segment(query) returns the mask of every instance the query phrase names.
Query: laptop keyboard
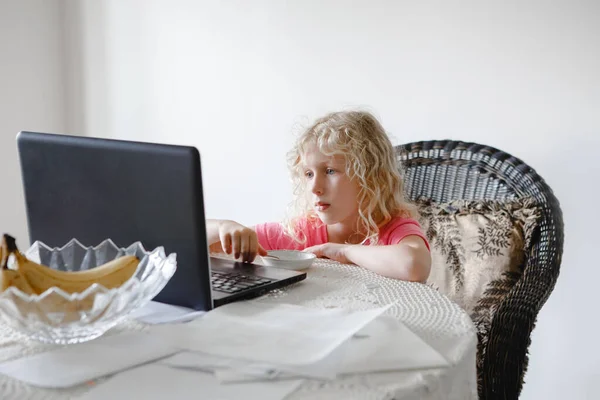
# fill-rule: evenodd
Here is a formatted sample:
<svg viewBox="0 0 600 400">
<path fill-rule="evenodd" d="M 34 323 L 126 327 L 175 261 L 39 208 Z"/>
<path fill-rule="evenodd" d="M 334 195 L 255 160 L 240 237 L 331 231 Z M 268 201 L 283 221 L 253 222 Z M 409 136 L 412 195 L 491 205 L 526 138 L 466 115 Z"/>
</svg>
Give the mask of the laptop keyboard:
<svg viewBox="0 0 600 400">
<path fill-rule="evenodd" d="M 235 293 L 272 282 L 273 280 L 257 276 L 239 274 L 237 273 L 227 273 L 212 271 L 211 281 L 213 290 L 228 293 Z"/>
</svg>

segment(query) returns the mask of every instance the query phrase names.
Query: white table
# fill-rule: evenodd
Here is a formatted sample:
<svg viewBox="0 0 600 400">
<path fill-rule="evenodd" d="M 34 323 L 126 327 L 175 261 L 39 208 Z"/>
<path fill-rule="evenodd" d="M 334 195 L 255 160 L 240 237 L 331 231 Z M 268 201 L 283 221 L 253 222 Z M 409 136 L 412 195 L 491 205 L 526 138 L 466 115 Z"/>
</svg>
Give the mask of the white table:
<svg viewBox="0 0 600 400">
<path fill-rule="evenodd" d="M 399 319 L 445 357 L 452 365 L 448 368 L 403 372 L 376 373 L 346 376 L 330 382 L 308 380 L 288 399 L 477 399 L 476 370 L 476 332 L 468 315 L 448 299 L 425 285 L 405 282 L 384 278 L 359 267 L 318 259 L 308 273 L 307 280 L 284 289 L 274 291 L 263 297 L 260 301 L 284 302 L 313 307 L 343 307 L 356 310 L 370 309 L 396 301 L 398 302 L 385 313 Z M 16 399 L 70 399 L 85 391 L 89 387 L 79 387 L 66 390 L 49 390 L 36 388 L 7 377 L 0 375 L 0 396 L 1 400 Z M 53 347 L 28 340 L 0 325 L 0 361 L 40 352 Z M 106 333 L 112 334 L 126 330 L 146 330 L 144 325 L 135 321 L 128 321 Z"/>
</svg>

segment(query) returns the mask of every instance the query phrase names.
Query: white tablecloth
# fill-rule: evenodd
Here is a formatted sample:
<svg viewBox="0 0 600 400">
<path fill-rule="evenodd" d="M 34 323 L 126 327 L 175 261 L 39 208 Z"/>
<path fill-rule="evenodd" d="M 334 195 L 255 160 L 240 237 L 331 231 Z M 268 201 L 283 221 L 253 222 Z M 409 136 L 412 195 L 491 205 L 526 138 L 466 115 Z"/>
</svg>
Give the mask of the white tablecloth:
<svg viewBox="0 0 600 400">
<path fill-rule="evenodd" d="M 455 304 L 434 290 L 424 285 L 384 278 L 359 267 L 319 259 L 313 264 L 305 281 L 283 289 L 274 291 L 263 297 L 261 301 L 285 302 L 313 307 L 343 307 L 356 310 L 365 310 L 398 301 L 385 313 L 399 319 L 451 362 L 451 367 L 418 371 L 376 373 L 346 376 L 334 381 L 307 381 L 288 399 L 477 399 L 476 376 L 476 335 L 474 327 L 468 315 Z M 91 388 L 83 386 L 64 390 L 39 389 L 7 377 L 0 375 L 0 399 L 71 399 Z M 26 339 L 0 325 L 0 362 L 26 355 L 40 352 L 54 347 Z M 127 330 L 146 330 L 144 325 L 135 321 L 127 321 L 108 332 L 107 335 Z"/>
</svg>

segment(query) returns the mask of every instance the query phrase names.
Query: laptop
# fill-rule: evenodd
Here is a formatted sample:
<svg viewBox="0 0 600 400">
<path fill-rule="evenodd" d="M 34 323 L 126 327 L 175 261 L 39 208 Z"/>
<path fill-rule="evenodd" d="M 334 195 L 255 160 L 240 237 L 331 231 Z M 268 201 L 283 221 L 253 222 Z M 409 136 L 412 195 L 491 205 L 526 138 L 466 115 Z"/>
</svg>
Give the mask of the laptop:
<svg viewBox="0 0 600 400">
<path fill-rule="evenodd" d="M 17 142 L 25 199 L 30 242 L 41 241 L 52 247 L 61 247 L 74 237 L 87 246 L 95 246 L 110 237 L 119 247 L 126 247 L 139 240 L 148 251 L 162 245 L 167 253 L 177 253 L 177 271 L 161 292 L 155 297 L 155 301 L 206 311 L 230 302 L 259 296 L 267 292 L 306 279 L 306 273 L 217 258 L 209 256 L 206 232 L 200 154 L 195 147 L 22 131 L 17 135 Z M 241 199 L 248 194 L 239 194 Z"/>
</svg>

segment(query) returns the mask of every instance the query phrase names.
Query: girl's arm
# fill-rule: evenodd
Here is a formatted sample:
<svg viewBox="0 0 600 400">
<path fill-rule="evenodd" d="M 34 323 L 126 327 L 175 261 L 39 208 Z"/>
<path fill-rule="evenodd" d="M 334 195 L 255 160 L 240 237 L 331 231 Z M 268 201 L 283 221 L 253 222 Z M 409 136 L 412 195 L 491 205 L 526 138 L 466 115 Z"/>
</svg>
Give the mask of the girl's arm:
<svg viewBox="0 0 600 400">
<path fill-rule="evenodd" d="M 373 246 L 353 245 L 347 245 L 344 252 L 346 257 L 350 262 L 371 270 L 384 276 L 408 281 L 425 282 L 429 276 L 431 265 L 431 257 L 430 253 L 422 239 L 417 236 L 408 236 L 399 243 L 394 245 Z"/>
<path fill-rule="evenodd" d="M 210 246 L 216 243 L 220 243 L 219 229 L 223 222 L 227 221 L 225 220 L 211 219 L 207 219 L 206 222 L 207 242 L 209 246 Z"/>
<path fill-rule="evenodd" d="M 226 220 L 211 219 L 207 219 L 206 221 L 207 243 L 209 247 L 209 251 L 212 253 L 224 253 L 223 247 L 221 243 L 219 231 L 220 227 Z"/>
<path fill-rule="evenodd" d="M 412 235 L 405 238 L 397 244 L 376 246 L 364 245 L 352 245 L 332 243 L 327 243 L 306 249 L 306 251 L 313 252 L 319 257 L 326 257 L 344 263 L 352 263 L 384 276 L 407 281 L 425 282 L 429 276 L 431 265 L 431 255 L 422 238 Z"/>
</svg>

